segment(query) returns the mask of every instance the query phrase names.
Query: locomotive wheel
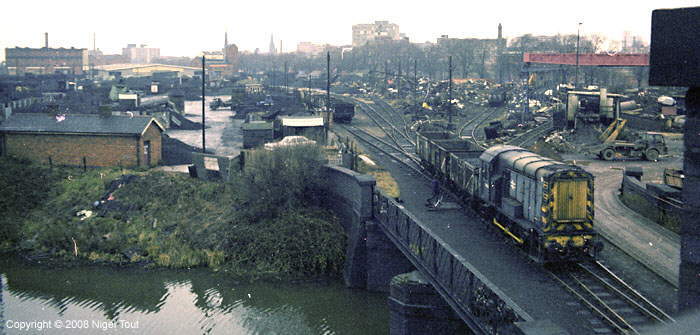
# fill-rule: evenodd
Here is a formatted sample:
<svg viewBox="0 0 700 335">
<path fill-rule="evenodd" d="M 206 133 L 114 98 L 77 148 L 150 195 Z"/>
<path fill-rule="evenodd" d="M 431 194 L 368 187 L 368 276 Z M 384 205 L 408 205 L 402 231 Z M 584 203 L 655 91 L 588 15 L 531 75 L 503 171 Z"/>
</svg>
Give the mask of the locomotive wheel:
<svg viewBox="0 0 700 335">
<path fill-rule="evenodd" d="M 646 160 L 651 161 L 657 161 L 657 160 L 659 156 L 659 152 L 655 149 L 648 149 L 645 154 L 645 156 Z"/>
<path fill-rule="evenodd" d="M 602 151 L 601 156 L 604 160 L 608 161 L 612 160 L 615 156 L 615 153 L 613 149 L 612 149 L 609 148 Z"/>
</svg>

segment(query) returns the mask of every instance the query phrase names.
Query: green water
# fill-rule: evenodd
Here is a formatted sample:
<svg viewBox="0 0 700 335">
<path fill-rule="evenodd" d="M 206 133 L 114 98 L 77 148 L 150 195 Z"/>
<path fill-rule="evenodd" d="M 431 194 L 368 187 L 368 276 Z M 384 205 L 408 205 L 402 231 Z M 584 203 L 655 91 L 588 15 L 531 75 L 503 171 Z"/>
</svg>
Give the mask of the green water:
<svg viewBox="0 0 700 335">
<path fill-rule="evenodd" d="M 101 267 L 52 268 L 27 264 L 14 258 L 0 257 L 0 297 L 0 334 L 137 334 L 388 334 L 388 312 L 386 295 L 345 288 L 340 281 L 295 284 L 285 283 L 240 283 L 205 270 L 170 271 L 166 270 L 116 269 Z M 21 326 L 30 327 L 29 331 L 17 329 Z"/>
</svg>

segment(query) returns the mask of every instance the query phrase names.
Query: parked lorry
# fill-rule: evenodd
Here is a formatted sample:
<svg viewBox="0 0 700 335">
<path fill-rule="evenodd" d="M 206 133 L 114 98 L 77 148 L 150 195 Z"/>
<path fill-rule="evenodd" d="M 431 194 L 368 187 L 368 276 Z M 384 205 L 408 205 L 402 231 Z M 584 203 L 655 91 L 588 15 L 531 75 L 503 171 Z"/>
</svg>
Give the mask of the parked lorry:
<svg viewBox="0 0 700 335">
<path fill-rule="evenodd" d="M 648 132 L 641 134 L 639 139 L 632 142 L 616 140 L 596 146 L 593 149 L 602 160 L 612 160 L 619 154 L 625 157 L 640 158 L 655 162 L 660 156 L 668 154 L 668 149 L 662 134 Z"/>
<path fill-rule="evenodd" d="M 664 136 L 658 133 L 649 132 L 639 134 L 638 139 L 631 141 L 627 141 L 617 140 L 626 124 L 626 120 L 620 119 L 615 119 L 610 125 L 599 137 L 602 144 L 592 146 L 589 150 L 597 154 L 602 160 L 612 160 L 619 154 L 624 157 L 645 159 L 651 161 L 656 161 L 660 155 L 666 155 L 668 151 Z"/>
</svg>

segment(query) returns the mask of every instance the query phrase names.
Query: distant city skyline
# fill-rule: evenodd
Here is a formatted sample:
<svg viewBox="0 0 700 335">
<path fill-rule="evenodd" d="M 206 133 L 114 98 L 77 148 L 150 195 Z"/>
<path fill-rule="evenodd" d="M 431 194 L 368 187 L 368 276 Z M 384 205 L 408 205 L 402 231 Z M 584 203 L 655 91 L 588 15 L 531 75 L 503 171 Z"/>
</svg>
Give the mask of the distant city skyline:
<svg viewBox="0 0 700 335">
<path fill-rule="evenodd" d="M 145 44 L 153 48 L 159 48 L 162 56 L 182 56 L 193 57 L 205 50 L 220 50 L 224 43 L 224 33 L 228 31 L 228 41 L 243 51 L 268 51 L 271 33 L 277 45 L 283 40 L 285 52 L 294 51 L 298 42 L 308 42 L 336 45 L 350 45 L 352 41 L 352 25 L 384 20 L 397 24 L 401 32 L 413 42 L 434 41 L 443 34 L 452 37 L 496 38 L 498 22 L 503 24 L 504 37 L 511 38 L 528 33 L 535 35 L 576 34 L 577 22 L 583 22 L 581 31 L 582 35 L 601 34 L 612 40 L 621 40 L 625 32 L 649 42 L 652 9 L 698 6 L 697 1 L 677 0 L 607 1 L 594 0 L 583 3 L 560 2 L 562 1 L 457 3 L 439 0 L 418 6 L 396 1 L 377 1 L 358 0 L 340 10 L 335 6 L 318 0 L 295 2 L 260 1 L 241 3 L 213 0 L 195 8 L 176 6 L 171 2 L 123 0 L 119 6 L 102 7 L 90 1 L 80 0 L 59 2 L 32 0 L 3 4 L 3 11 L 8 14 L 0 23 L 0 61 L 5 59 L 5 48 L 20 47 L 38 48 L 44 46 L 44 32 L 49 32 L 49 47 L 71 47 L 93 49 L 93 33 L 96 33 L 96 47 L 106 54 L 118 54 L 129 44 Z"/>
</svg>

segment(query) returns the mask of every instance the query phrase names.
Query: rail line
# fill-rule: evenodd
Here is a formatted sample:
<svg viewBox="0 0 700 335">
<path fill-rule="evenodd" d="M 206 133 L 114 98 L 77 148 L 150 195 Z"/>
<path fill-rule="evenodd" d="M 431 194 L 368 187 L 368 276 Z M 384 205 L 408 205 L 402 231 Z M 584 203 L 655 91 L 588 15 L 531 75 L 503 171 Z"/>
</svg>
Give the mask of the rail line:
<svg viewBox="0 0 700 335">
<path fill-rule="evenodd" d="M 640 334 L 646 327 L 655 323 L 662 323 L 675 322 L 674 319 L 634 289 L 602 264 L 597 262 L 581 263 L 567 267 L 560 271 L 550 271 L 550 275 L 585 305 L 595 316 L 597 321 L 593 324 L 597 331 L 602 332 L 612 331 L 620 334 Z"/>
<path fill-rule="evenodd" d="M 461 139 L 465 132 L 470 134 L 466 136 L 471 136 L 471 140 L 479 147 L 483 149 L 486 146 L 482 144 L 484 143 L 477 140 L 477 128 L 485 122 L 490 119 L 493 115 L 499 111 L 499 109 L 495 107 L 488 107 L 488 109 L 479 115 L 464 123 L 458 130 L 457 134 Z"/>
<path fill-rule="evenodd" d="M 382 99 L 377 99 L 375 98 L 371 100 L 380 108 L 385 111 L 388 116 L 392 117 L 395 123 L 403 125 L 403 133 L 408 140 L 415 145 L 415 133 L 410 130 L 410 126 L 405 117 L 402 113 L 397 110 L 392 106 Z"/>
<path fill-rule="evenodd" d="M 363 113 L 368 116 L 373 123 L 384 132 L 387 136 L 396 146 L 401 148 L 406 152 L 413 152 L 415 147 L 415 146 L 411 138 L 404 132 L 396 128 L 393 122 L 388 119 L 386 115 L 391 113 L 386 111 L 385 113 L 379 112 L 375 106 L 375 102 L 368 103 L 358 98 L 350 98 L 338 95 L 333 95 L 337 98 L 341 100 L 353 103 L 359 106 Z"/>
<path fill-rule="evenodd" d="M 356 138 L 369 145 L 382 153 L 387 155 L 427 179 L 431 178 L 421 165 L 419 160 L 412 154 L 406 152 L 400 148 L 358 127 L 342 125 L 342 127 Z"/>
<path fill-rule="evenodd" d="M 530 146 L 536 142 L 538 138 L 549 133 L 554 129 L 552 119 L 546 122 L 506 142 L 507 144 L 524 147 Z"/>
</svg>

